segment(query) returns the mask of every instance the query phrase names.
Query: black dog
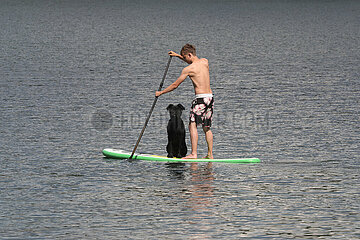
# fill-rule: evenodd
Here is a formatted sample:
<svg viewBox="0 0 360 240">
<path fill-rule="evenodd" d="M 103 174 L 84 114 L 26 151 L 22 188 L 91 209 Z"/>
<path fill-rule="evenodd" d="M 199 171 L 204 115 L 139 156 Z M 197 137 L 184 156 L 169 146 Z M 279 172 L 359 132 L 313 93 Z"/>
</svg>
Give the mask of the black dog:
<svg viewBox="0 0 360 240">
<path fill-rule="evenodd" d="M 185 140 L 185 127 L 183 122 L 181 118 L 182 111 L 186 109 L 180 104 L 176 105 L 170 104 L 167 108 L 170 114 L 170 119 L 167 126 L 168 139 L 168 143 L 167 147 L 168 157 L 172 158 L 173 157 L 181 158 L 186 156 L 187 152 L 187 148 Z"/>
</svg>

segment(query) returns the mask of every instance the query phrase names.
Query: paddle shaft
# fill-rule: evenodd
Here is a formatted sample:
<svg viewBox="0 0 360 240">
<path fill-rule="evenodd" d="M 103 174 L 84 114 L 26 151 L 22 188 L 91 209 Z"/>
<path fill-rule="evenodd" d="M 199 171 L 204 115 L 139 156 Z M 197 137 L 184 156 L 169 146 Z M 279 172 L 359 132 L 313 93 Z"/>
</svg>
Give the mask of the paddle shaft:
<svg viewBox="0 0 360 240">
<path fill-rule="evenodd" d="M 140 134 L 138 138 L 138 139 L 129 159 L 133 159 L 132 158 L 139 144 L 144 132 L 149 121 L 152 113 L 155 107 L 158 97 L 159 96 L 156 96 L 147 118 Z M 162 80 L 159 87 L 158 91 L 161 91 L 162 88 L 169 68 L 172 57 L 173 56 L 170 56 L 164 73 Z"/>
</svg>

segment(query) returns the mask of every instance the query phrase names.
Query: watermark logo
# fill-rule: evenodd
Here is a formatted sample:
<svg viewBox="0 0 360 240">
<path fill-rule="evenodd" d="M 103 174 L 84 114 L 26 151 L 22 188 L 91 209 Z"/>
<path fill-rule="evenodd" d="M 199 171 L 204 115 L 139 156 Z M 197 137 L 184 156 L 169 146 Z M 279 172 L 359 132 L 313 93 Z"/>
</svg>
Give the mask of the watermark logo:
<svg viewBox="0 0 360 240">
<path fill-rule="evenodd" d="M 212 124 L 213 129 L 217 129 L 221 130 L 231 129 L 235 131 L 266 131 L 270 130 L 271 122 L 271 115 L 270 111 L 257 111 L 243 110 L 239 109 L 238 111 L 221 111 L 223 112 L 216 111 L 214 114 L 214 118 Z M 98 131 L 106 131 L 113 127 L 116 127 L 121 129 L 128 128 L 134 129 L 135 128 L 140 128 L 144 125 L 147 115 L 143 112 L 133 112 L 119 113 L 115 116 L 105 109 L 98 109 L 91 115 L 91 126 Z M 169 115 L 166 111 L 158 113 L 153 113 L 149 123 L 160 130 L 166 128 L 169 119 Z M 186 126 L 188 122 L 188 112 L 185 111 L 182 116 L 183 120 Z"/>
<path fill-rule="evenodd" d="M 248 110 L 241 110 L 233 112 L 225 112 L 215 115 L 215 125 L 219 128 L 226 129 L 230 129 L 246 131 L 265 131 L 270 129 L 270 111 L 256 112 Z"/>
<path fill-rule="evenodd" d="M 108 110 L 104 109 L 98 109 L 92 114 L 91 119 L 91 124 L 94 129 L 98 131 L 106 131 L 110 129 L 113 125 L 114 121 L 113 120 L 113 116 Z"/>
</svg>

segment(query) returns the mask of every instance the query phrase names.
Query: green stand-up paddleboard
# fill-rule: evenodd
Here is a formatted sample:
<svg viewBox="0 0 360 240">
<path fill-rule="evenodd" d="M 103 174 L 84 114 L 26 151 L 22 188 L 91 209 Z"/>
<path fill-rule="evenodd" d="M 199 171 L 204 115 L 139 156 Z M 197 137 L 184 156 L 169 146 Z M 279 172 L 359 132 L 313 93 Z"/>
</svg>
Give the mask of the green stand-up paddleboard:
<svg viewBox="0 0 360 240">
<path fill-rule="evenodd" d="M 222 159 L 186 159 L 174 158 L 170 158 L 163 156 L 154 155 L 148 154 L 134 154 L 132 158 L 132 159 L 149 161 L 170 162 L 209 162 L 230 163 L 259 163 L 261 159 L 255 158 L 238 158 L 232 159 L 228 158 Z M 105 156 L 110 158 L 121 159 L 127 159 L 131 156 L 131 152 L 128 152 L 123 150 L 119 150 L 107 148 L 102 151 Z"/>
</svg>

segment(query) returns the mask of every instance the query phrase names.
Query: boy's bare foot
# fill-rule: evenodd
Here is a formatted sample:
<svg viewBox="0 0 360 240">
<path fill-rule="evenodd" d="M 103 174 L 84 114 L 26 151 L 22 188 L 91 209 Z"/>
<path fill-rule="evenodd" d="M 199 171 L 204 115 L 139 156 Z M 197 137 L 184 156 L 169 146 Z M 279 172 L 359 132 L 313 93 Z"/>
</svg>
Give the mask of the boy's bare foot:
<svg viewBox="0 0 360 240">
<path fill-rule="evenodd" d="M 182 158 L 183 159 L 197 159 L 197 155 L 193 154 L 191 154 L 187 156 Z"/>
<path fill-rule="evenodd" d="M 204 159 L 213 159 L 213 156 L 211 155 L 206 155 L 206 156 L 202 158 Z"/>
</svg>

